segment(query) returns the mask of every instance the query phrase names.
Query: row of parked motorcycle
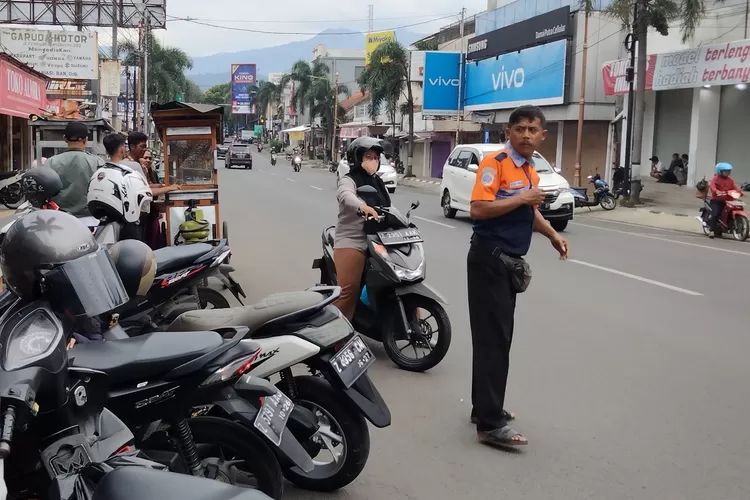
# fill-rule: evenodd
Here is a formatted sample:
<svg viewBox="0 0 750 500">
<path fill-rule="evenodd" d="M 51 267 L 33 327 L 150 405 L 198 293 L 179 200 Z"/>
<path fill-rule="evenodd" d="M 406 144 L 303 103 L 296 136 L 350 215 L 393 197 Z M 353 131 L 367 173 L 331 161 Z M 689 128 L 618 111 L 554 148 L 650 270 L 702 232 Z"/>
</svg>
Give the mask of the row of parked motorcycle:
<svg viewBox="0 0 750 500">
<path fill-rule="evenodd" d="M 242 500 L 283 497 L 283 477 L 303 488 L 330 492 L 348 485 L 365 469 L 371 445 L 367 420 L 377 428 L 390 425 L 390 411 L 367 372 L 376 358 L 360 334 L 382 341 L 389 356 L 400 368 L 422 372 L 442 361 L 450 344 L 450 324 L 440 295 L 424 283 L 425 260 L 418 228 L 394 208 L 382 208 L 379 220 L 365 222 L 371 246 L 365 283 L 352 326 L 332 304 L 339 296 L 333 263 L 333 227 L 323 233 L 323 257 L 313 262 L 321 274 L 320 284 L 307 290 L 268 296 L 257 304 L 205 310 L 219 289 L 229 289 L 241 305 L 246 293 L 232 278 L 231 251 L 226 240 L 175 246 L 153 251 L 137 240 L 117 241 L 123 221 L 111 217 L 96 221 L 79 219 L 59 210 L 51 200 L 60 190 L 59 176 L 45 166 L 26 171 L 21 182 L 27 201 L 0 233 L 0 263 L 9 289 L 0 294 L 0 344 L 6 347 L 0 372 L 0 413 L 4 421 L 0 438 L 0 464 L 10 498 L 118 499 L 138 495 L 142 500 L 173 495 L 191 500 L 234 496 Z M 133 255 L 150 255 L 154 265 L 146 266 L 137 292 L 115 293 L 125 272 L 133 273 Z M 34 290 L 24 292 L 9 278 L 34 261 L 28 255 L 53 256 L 25 273 L 36 280 Z M 70 308 L 71 303 L 83 306 L 92 293 L 98 309 Z M 235 493 L 222 482 L 258 490 Z M 307 373 L 291 372 L 299 364 Z M 62 293 L 60 283 L 71 285 Z"/>
</svg>

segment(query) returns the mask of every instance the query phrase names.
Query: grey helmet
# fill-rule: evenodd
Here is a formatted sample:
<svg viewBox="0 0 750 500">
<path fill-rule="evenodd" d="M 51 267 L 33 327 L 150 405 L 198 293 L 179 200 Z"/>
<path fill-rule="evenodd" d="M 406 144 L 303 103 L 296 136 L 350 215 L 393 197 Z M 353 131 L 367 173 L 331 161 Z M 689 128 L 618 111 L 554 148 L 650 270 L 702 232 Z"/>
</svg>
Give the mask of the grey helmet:
<svg viewBox="0 0 750 500">
<path fill-rule="evenodd" d="M 20 217 L 9 229 L 0 248 L 0 271 L 7 286 L 19 298 L 29 301 L 40 299 L 48 300 L 56 312 L 77 316 L 96 316 L 112 310 L 128 301 L 128 296 L 106 249 L 99 246 L 86 224 L 70 214 L 60 211 L 42 210 L 28 213 Z"/>
<path fill-rule="evenodd" d="M 347 161 L 351 169 L 357 169 L 361 168 L 361 163 L 365 152 L 371 149 L 375 149 L 379 154 L 383 154 L 384 150 L 383 140 L 372 137 L 359 137 L 350 143 L 347 149 L 346 155 Z"/>
</svg>

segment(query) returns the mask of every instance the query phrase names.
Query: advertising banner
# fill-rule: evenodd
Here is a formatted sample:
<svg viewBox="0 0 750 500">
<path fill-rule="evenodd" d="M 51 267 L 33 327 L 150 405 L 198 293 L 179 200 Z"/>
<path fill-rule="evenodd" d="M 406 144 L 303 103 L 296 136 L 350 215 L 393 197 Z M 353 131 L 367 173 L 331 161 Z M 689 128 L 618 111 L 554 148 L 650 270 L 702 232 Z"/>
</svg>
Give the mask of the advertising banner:
<svg viewBox="0 0 750 500">
<path fill-rule="evenodd" d="M 514 24 L 472 38 L 467 42 L 467 60 L 478 60 L 551 42 L 572 36 L 572 25 L 569 5 Z"/>
<path fill-rule="evenodd" d="M 93 95 L 91 80 L 58 80 L 56 79 L 47 81 L 47 96 L 53 98 L 68 98 L 89 97 Z"/>
<path fill-rule="evenodd" d="M 38 71 L 51 78 L 92 80 L 99 78 L 99 69 L 97 35 L 95 31 L 86 32 L 0 27 L 0 42 L 4 51 Z"/>
<path fill-rule="evenodd" d="M 268 81 L 273 84 L 276 85 L 280 85 L 282 79 L 285 73 L 281 72 L 271 72 L 273 73 L 268 73 Z"/>
<path fill-rule="evenodd" d="M 629 85 L 626 79 L 626 72 L 629 62 L 626 58 L 621 60 L 611 61 L 604 64 L 602 70 L 603 83 L 605 94 L 609 96 L 616 95 L 624 95 L 628 93 Z M 652 85 L 657 55 L 648 56 L 646 83 L 646 91 L 652 90 Z M 637 89 L 637 83 L 634 83 L 634 89 Z"/>
<path fill-rule="evenodd" d="M 120 85 L 121 81 L 120 62 L 119 60 L 106 60 L 101 62 L 100 87 L 100 95 L 105 96 L 116 97 L 120 95 Z"/>
<path fill-rule="evenodd" d="M 413 82 L 424 82 L 425 57 L 425 51 L 410 51 L 410 75 L 409 79 Z"/>
<path fill-rule="evenodd" d="M 466 78 L 465 109 L 472 111 L 513 108 L 523 104 L 544 105 L 562 104 L 564 100 L 565 80 L 565 66 L 567 47 L 567 40 L 561 40 L 547 44 L 536 46 L 522 51 L 505 54 L 498 57 L 467 64 Z"/>
<path fill-rule="evenodd" d="M 249 114 L 253 113 L 252 104 L 255 89 L 257 84 L 256 75 L 256 64 L 232 64 L 230 73 L 231 75 L 231 84 L 232 114 Z"/>
<path fill-rule="evenodd" d="M 384 32 L 368 33 L 365 36 L 365 65 L 370 65 L 371 54 L 383 43 L 396 40 L 395 31 L 382 31 Z"/>
<path fill-rule="evenodd" d="M 427 51 L 425 55 L 423 94 L 423 115 L 434 116 L 456 115 L 459 108 L 459 88 L 461 61 L 462 54 L 455 52 L 445 52 Z"/>
<path fill-rule="evenodd" d="M 656 55 L 652 90 L 664 90 L 700 87 L 706 85 L 731 85 L 750 82 L 750 40 L 741 40 L 733 42 L 707 45 L 692 49 Z"/>
<path fill-rule="evenodd" d="M 4 60 L 0 64 L 0 113 L 7 115 L 28 119 L 30 114 L 41 114 L 46 108 L 47 104 L 44 80 L 38 76 L 27 72 Z"/>
</svg>

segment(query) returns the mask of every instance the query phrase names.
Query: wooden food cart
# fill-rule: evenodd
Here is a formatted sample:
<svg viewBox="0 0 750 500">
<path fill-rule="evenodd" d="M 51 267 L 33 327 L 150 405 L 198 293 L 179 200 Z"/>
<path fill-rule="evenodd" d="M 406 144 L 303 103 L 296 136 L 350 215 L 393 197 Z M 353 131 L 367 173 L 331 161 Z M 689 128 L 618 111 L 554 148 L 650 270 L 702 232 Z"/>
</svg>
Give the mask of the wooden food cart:
<svg viewBox="0 0 750 500">
<path fill-rule="evenodd" d="M 167 244 L 172 245 L 227 237 L 227 223 L 221 224 L 219 205 L 219 194 L 215 155 L 217 143 L 223 141 L 223 107 L 212 105 L 171 102 L 166 104 L 152 105 L 151 114 L 163 147 L 164 185 L 180 184 L 182 189 L 166 193 L 164 205 Z M 184 238 L 179 228 L 186 220 L 186 215 L 188 219 L 195 217 L 206 222 L 208 231 L 205 238 L 199 237 L 192 239 Z"/>
</svg>

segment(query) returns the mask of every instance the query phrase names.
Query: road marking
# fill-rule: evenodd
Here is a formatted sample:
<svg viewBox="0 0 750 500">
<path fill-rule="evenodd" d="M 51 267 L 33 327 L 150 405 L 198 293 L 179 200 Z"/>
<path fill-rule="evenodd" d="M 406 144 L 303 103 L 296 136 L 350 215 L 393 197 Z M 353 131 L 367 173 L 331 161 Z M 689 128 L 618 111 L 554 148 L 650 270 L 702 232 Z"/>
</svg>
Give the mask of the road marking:
<svg viewBox="0 0 750 500">
<path fill-rule="evenodd" d="M 591 225 L 583 224 L 577 222 L 573 222 L 574 225 L 608 231 L 633 236 L 656 240 L 677 244 L 684 245 L 706 249 L 735 254 L 750 256 L 750 253 L 734 250 L 687 242 L 674 240 L 666 238 L 631 232 Z"/>
<path fill-rule="evenodd" d="M 296 182 L 296 180 L 294 179 L 288 178 L 284 178 L 287 180 L 291 182 Z"/>
<path fill-rule="evenodd" d="M 272 173 L 269 174 L 273 176 L 277 175 L 277 174 L 272 172 Z"/>
<path fill-rule="evenodd" d="M 311 188 L 321 191 L 323 191 L 323 188 L 318 187 L 313 185 L 310 185 Z"/>
<path fill-rule="evenodd" d="M 607 272 L 635 280 L 661 287 L 674 291 L 693 296 L 704 296 L 701 293 L 689 290 L 646 278 L 621 271 L 574 259 L 568 259 L 568 261 L 581 265 Z"/>
<path fill-rule="evenodd" d="M 423 221 L 428 222 L 452 229 L 456 229 L 456 227 L 451 225 L 425 218 L 414 215 L 410 217 Z"/>
<path fill-rule="evenodd" d="M 684 231 L 666 228 L 661 228 L 635 223 L 620 221 L 611 220 L 605 219 L 601 219 L 585 215 L 581 215 L 580 218 L 586 219 L 590 221 L 596 221 L 604 223 L 610 223 L 619 224 L 627 226 L 645 229 L 662 231 L 665 232 L 675 233 L 683 235 L 689 235 L 695 237 L 699 237 L 702 235 L 695 233 L 687 233 Z M 690 219 L 694 219 L 691 216 Z"/>
</svg>

